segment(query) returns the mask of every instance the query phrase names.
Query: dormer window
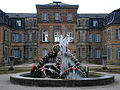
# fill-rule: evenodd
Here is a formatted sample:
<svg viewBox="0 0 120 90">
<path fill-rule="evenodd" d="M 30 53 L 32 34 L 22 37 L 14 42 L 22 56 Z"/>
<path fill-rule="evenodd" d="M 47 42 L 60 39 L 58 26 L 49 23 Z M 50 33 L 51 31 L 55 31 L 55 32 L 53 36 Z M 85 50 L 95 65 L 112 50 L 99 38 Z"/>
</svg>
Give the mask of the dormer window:
<svg viewBox="0 0 120 90">
<path fill-rule="evenodd" d="M 95 20 L 93 22 L 93 27 L 97 27 L 98 26 L 98 22 L 99 21 Z"/>
<path fill-rule="evenodd" d="M 21 20 L 17 20 L 16 22 L 16 26 L 21 26 Z"/>
</svg>

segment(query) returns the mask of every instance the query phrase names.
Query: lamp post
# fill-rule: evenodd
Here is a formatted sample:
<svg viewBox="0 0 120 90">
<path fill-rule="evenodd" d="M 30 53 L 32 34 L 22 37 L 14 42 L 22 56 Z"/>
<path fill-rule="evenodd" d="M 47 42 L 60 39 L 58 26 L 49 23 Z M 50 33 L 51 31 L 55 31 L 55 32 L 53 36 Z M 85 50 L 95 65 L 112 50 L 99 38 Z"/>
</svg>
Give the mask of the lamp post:
<svg viewBox="0 0 120 90">
<path fill-rule="evenodd" d="M 102 62 L 103 64 L 102 69 L 104 70 L 108 69 L 106 65 L 107 65 L 107 55 L 102 55 Z"/>
<path fill-rule="evenodd" d="M 9 70 L 14 70 L 13 66 L 14 64 L 14 56 L 10 56 L 10 66 Z"/>
</svg>

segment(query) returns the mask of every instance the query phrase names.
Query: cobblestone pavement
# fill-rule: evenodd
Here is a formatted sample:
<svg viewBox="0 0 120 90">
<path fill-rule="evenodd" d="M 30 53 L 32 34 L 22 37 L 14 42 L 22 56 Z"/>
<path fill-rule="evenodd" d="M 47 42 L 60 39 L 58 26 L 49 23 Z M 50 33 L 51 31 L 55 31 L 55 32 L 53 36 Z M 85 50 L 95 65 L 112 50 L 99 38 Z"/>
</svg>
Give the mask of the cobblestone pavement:
<svg viewBox="0 0 120 90">
<path fill-rule="evenodd" d="M 42 87 L 28 86 L 19 85 L 13 84 L 10 82 L 10 75 L 13 75 L 11 74 L 8 74 L 4 75 L 0 75 L 0 90 L 120 90 L 120 74 L 110 74 L 115 76 L 115 82 L 111 84 L 107 85 L 99 86 L 95 86 L 81 87 Z"/>
</svg>

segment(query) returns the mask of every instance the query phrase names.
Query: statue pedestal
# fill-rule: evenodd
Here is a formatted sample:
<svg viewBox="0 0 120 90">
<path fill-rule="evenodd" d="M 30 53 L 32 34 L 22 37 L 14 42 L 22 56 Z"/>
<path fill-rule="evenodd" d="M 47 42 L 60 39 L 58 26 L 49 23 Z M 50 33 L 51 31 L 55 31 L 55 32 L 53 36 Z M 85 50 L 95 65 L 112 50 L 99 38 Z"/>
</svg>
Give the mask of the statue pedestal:
<svg viewBox="0 0 120 90">
<path fill-rule="evenodd" d="M 10 58 L 10 68 L 7 70 L 14 70 L 13 66 L 14 62 L 14 57 L 12 55 Z"/>
</svg>

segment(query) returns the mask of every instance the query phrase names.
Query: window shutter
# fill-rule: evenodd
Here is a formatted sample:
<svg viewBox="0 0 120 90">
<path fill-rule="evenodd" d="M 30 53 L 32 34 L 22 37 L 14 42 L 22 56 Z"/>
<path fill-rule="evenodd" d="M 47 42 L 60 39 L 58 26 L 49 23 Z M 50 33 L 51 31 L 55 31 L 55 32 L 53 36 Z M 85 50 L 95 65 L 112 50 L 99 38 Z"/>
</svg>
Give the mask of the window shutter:
<svg viewBox="0 0 120 90">
<path fill-rule="evenodd" d="M 116 59 L 119 59 L 118 54 L 118 47 L 117 49 L 116 47 L 115 52 Z"/>
<path fill-rule="evenodd" d="M 19 57 L 21 58 L 21 49 L 19 50 L 20 54 L 19 53 L 20 56 Z"/>
<path fill-rule="evenodd" d="M 19 38 L 19 42 L 22 42 L 22 35 L 20 31 Z"/>
<path fill-rule="evenodd" d="M 116 29 L 115 34 L 115 40 L 118 40 L 118 31 L 120 30 Z"/>
<path fill-rule="evenodd" d="M 102 32 L 102 41 L 104 41 L 104 32 Z"/>
<path fill-rule="evenodd" d="M 110 61 L 111 52 L 111 48 L 108 48 L 108 58 Z"/>
<path fill-rule="evenodd" d="M 11 42 L 11 32 L 9 32 L 9 42 Z"/>
<path fill-rule="evenodd" d="M 14 42 L 16 42 L 16 34 L 14 34 Z"/>
<path fill-rule="evenodd" d="M 11 38 L 10 36 L 11 40 L 10 38 L 11 41 L 9 42 L 12 42 L 12 31 L 11 34 Z"/>
<path fill-rule="evenodd" d="M 95 49 L 93 49 L 93 57 L 94 59 L 96 55 L 95 54 Z"/>
<path fill-rule="evenodd" d="M 93 42 L 96 42 L 96 34 L 94 32 L 93 37 Z"/>
</svg>

